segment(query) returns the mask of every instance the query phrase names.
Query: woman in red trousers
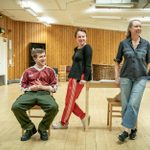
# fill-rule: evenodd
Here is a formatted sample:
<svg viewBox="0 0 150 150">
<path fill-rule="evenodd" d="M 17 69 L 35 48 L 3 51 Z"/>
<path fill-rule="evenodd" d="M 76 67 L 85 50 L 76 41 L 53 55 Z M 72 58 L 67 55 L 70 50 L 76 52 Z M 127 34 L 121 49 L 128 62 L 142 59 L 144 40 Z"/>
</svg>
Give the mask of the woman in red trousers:
<svg viewBox="0 0 150 150">
<path fill-rule="evenodd" d="M 86 81 L 90 81 L 92 77 L 91 72 L 92 53 L 92 49 L 90 45 L 86 43 L 87 37 L 86 31 L 84 29 L 80 28 L 78 28 L 75 33 L 75 37 L 76 39 L 77 45 L 74 49 L 74 53 L 72 58 L 73 62 L 71 69 L 71 70 L 68 77 L 69 77 L 68 89 L 67 90 L 65 102 L 65 107 L 60 122 L 53 124 L 53 128 L 56 129 L 67 129 L 68 127 L 70 117 L 72 113 L 73 112 L 76 116 L 80 118 L 83 125 L 83 128 L 85 128 L 85 117 L 86 115 L 77 104 L 76 101 L 82 90 Z"/>
</svg>

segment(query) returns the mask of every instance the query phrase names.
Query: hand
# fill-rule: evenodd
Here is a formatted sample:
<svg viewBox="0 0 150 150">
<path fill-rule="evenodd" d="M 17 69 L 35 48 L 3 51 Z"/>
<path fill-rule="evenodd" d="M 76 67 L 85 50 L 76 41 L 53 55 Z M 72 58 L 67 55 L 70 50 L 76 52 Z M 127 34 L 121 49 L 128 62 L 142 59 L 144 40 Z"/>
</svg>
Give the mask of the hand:
<svg viewBox="0 0 150 150">
<path fill-rule="evenodd" d="M 38 91 L 43 89 L 43 86 L 40 80 L 38 78 L 35 82 L 35 84 L 30 87 L 31 91 Z"/>
<path fill-rule="evenodd" d="M 86 80 L 80 80 L 79 84 L 80 83 L 81 84 L 85 84 L 86 82 Z"/>
<path fill-rule="evenodd" d="M 33 85 L 29 87 L 31 91 L 38 91 L 39 90 L 39 86 L 37 85 Z"/>
<path fill-rule="evenodd" d="M 118 78 L 115 78 L 115 82 L 119 88 L 120 86 L 120 77 L 116 77 Z"/>
<path fill-rule="evenodd" d="M 37 85 L 42 85 L 41 81 L 38 79 L 35 81 L 36 86 Z"/>
</svg>

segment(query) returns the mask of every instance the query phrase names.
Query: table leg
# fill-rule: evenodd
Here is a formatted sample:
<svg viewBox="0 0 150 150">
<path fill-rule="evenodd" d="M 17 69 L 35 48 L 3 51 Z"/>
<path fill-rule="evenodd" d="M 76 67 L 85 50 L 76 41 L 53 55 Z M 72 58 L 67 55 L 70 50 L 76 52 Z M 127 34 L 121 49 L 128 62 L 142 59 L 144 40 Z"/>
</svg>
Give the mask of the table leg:
<svg viewBox="0 0 150 150">
<path fill-rule="evenodd" d="M 85 98 L 86 98 L 85 101 L 85 105 L 86 113 L 86 117 L 85 128 L 85 132 L 88 128 L 88 121 L 89 111 L 88 106 L 89 108 L 89 89 L 90 88 L 86 87 Z"/>
</svg>

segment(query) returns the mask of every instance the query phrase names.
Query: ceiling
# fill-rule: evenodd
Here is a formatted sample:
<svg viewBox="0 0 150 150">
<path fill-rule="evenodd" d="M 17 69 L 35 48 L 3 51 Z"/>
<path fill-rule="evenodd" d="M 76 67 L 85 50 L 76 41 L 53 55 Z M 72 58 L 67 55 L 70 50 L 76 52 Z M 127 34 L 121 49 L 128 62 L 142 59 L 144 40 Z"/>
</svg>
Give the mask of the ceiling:
<svg viewBox="0 0 150 150">
<path fill-rule="evenodd" d="M 53 24 L 68 25 L 75 26 L 79 26 L 95 28 L 107 29 L 120 30 L 126 30 L 127 23 L 131 17 L 149 17 L 150 15 L 150 9 L 149 0 L 138 0 L 138 2 L 135 7 L 136 8 L 128 8 L 130 9 L 124 8 L 125 9 L 117 8 L 96 8 L 95 5 L 95 0 L 29 0 L 40 6 L 41 12 L 36 13 L 39 16 L 48 16 L 53 18 L 54 19 Z M 0 13 L 5 15 L 9 17 L 14 20 L 24 21 L 29 22 L 39 22 L 37 18 L 23 8 L 18 4 L 19 0 L 0 0 Z M 144 22 L 145 27 L 146 26 L 150 26 L 150 21 Z"/>
</svg>

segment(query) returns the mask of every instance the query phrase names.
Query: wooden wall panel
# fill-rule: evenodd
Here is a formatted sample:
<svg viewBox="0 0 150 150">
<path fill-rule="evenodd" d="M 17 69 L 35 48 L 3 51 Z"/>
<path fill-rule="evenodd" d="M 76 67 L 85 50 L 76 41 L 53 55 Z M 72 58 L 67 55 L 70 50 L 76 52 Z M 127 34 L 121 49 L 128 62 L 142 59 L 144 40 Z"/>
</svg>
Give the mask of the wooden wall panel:
<svg viewBox="0 0 150 150">
<path fill-rule="evenodd" d="M 76 45 L 74 34 L 76 27 L 71 26 L 55 25 L 48 27 L 42 24 L 37 23 L 21 22 L 12 20 L 5 16 L 0 20 L 0 27 L 5 28 L 6 32 L 5 36 L 8 40 L 12 40 L 13 58 L 13 64 L 8 66 L 8 76 L 9 80 L 12 80 L 20 78 L 23 72 L 29 65 L 29 42 L 40 43 L 46 43 L 47 57 L 47 64 L 52 67 L 59 67 L 59 65 L 72 65 L 72 57 L 74 48 Z M 99 29 L 85 28 L 87 31 L 87 38 L 88 42 L 92 46 L 93 50 L 93 59 L 92 64 L 113 64 L 113 58 L 115 57 L 118 47 L 119 42 L 125 37 L 124 32 Z"/>
</svg>

